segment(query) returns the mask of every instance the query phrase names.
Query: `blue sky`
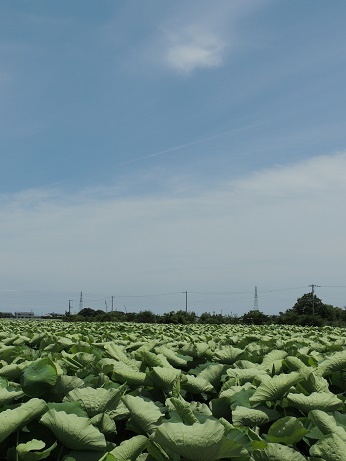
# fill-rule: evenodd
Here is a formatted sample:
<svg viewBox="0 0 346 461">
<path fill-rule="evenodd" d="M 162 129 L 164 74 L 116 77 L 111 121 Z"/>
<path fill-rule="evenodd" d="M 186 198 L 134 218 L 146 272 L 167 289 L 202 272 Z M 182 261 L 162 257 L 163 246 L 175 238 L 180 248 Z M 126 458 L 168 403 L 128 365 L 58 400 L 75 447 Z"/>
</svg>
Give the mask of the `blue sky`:
<svg viewBox="0 0 346 461">
<path fill-rule="evenodd" d="M 311 283 L 322 285 L 316 292 L 324 301 L 342 307 L 346 305 L 345 270 L 346 255 L 344 201 L 346 190 L 346 35 L 344 29 L 346 3 L 341 1 L 254 0 L 124 1 L 55 0 L 30 2 L 15 0 L 0 3 L 0 251 L 0 309 L 7 310 L 64 311 L 70 298 L 78 311 L 79 293 L 83 289 L 85 305 L 103 308 L 113 294 L 117 307 L 132 310 L 148 308 L 160 312 L 186 306 L 182 291 L 189 290 L 189 307 L 197 311 L 212 310 L 242 314 L 253 306 L 254 285 L 258 286 L 260 309 L 270 314 L 289 308 Z"/>
</svg>

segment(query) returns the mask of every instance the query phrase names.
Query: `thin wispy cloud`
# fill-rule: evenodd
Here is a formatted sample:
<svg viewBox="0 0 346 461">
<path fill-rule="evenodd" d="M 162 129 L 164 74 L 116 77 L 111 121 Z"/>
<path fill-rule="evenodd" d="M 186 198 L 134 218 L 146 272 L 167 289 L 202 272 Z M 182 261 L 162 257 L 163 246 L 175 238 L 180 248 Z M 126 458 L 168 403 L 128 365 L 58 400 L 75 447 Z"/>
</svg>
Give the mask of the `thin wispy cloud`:
<svg viewBox="0 0 346 461">
<path fill-rule="evenodd" d="M 138 157 L 125 161 L 121 163 L 122 165 L 127 164 L 134 163 L 140 161 L 157 157 L 175 152 L 186 148 L 205 143 L 212 140 L 217 139 L 230 134 L 239 132 L 247 129 L 252 128 L 261 124 L 261 122 L 255 124 L 251 124 L 228 130 L 220 133 L 197 140 L 196 140 L 166 149 L 146 155 Z"/>
<path fill-rule="evenodd" d="M 188 74 L 197 69 L 220 67 L 223 62 L 223 52 L 226 45 L 224 41 L 213 33 L 207 33 L 191 26 L 185 30 L 179 30 L 174 32 L 164 31 L 168 41 L 168 46 L 165 55 L 166 64 L 174 70 L 183 73 Z"/>
</svg>

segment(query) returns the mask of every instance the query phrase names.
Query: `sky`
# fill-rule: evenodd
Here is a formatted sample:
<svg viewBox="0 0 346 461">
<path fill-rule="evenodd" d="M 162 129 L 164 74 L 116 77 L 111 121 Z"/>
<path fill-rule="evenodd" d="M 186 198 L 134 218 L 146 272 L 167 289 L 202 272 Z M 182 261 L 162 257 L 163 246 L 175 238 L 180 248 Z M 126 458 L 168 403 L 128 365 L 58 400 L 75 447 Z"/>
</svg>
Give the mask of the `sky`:
<svg viewBox="0 0 346 461">
<path fill-rule="evenodd" d="M 186 308 L 186 292 L 189 311 L 241 315 L 254 308 L 254 292 L 257 285 L 259 310 L 270 315 L 290 308 L 313 286 L 324 303 L 346 307 L 346 213 L 346 34 L 344 25 L 346 2 L 317 0 L 178 0 L 174 1 L 68 0 L 3 0 L 0 9 L 0 311 L 32 310 L 37 314 L 66 311 L 70 300 L 73 312 L 79 311 L 81 290 L 84 308 L 113 309 L 138 312 L 147 309 L 160 313 Z"/>
</svg>

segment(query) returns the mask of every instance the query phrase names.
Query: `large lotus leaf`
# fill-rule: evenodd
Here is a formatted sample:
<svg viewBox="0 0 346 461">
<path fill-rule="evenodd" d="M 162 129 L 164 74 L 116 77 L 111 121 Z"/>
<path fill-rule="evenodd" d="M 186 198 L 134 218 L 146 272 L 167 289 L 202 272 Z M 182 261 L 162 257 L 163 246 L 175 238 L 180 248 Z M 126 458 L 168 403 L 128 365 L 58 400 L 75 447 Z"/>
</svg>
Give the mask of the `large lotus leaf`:
<svg viewBox="0 0 346 461">
<path fill-rule="evenodd" d="M 210 363 L 196 376 L 199 378 L 205 379 L 207 381 L 215 388 L 219 387 L 221 380 L 221 378 L 225 371 L 225 366 L 221 364 L 214 363 Z M 191 369 L 190 372 L 191 374 Z"/>
<path fill-rule="evenodd" d="M 329 412 L 343 408 L 343 402 L 337 397 L 333 394 L 329 392 L 323 392 L 319 393 L 315 392 L 307 396 L 303 394 L 295 394 L 291 393 L 287 395 L 287 400 L 289 404 L 295 408 L 299 409 L 302 413 L 307 414 L 313 410 L 321 410 Z"/>
<path fill-rule="evenodd" d="M 153 367 L 151 373 L 153 384 L 156 387 L 164 389 L 170 389 L 174 386 L 175 382 L 181 375 L 181 370 L 178 370 L 170 366 L 171 367 Z"/>
<path fill-rule="evenodd" d="M 264 356 L 261 366 L 262 369 L 272 372 L 273 369 L 275 373 L 277 373 L 281 372 L 282 368 L 283 359 L 288 355 L 286 351 L 280 350 L 273 350 Z"/>
<path fill-rule="evenodd" d="M 245 407 L 251 407 L 250 400 L 249 402 L 250 397 L 254 394 L 255 390 L 250 383 L 249 385 L 239 386 L 233 386 L 227 390 L 220 393 L 220 397 L 228 399 L 230 404 L 231 408 L 234 409 L 239 405 Z"/>
<path fill-rule="evenodd" d="M 209 405 L 210 408 L 213 416 L 218 419 L 220 418 L 224 418 L 227 420 L 231 420 L 232 418 L 232 414 L 229 401 L 230 400 L 225 397 L 221 397 L 223 398 L 217 398 L 210 400 Z"/>
<path fill-rule="evenodd" d="M 168 368 L 172 367 L 171 365 L 167 359 L 163 354 L 156 354 L 152 352 L 145 350 L 143 350 L 140 355 L 144 363 L 151 368 L 154 367 L 166 367 Z"/>
<path fill-rule="evenodd" d="M 45 444 L 42 440 L 33 439 L 26 443 L 22 443 L 17 445 L 16 450 L 18 457 L 20 461 L 39 461 L 48 458 L 53 450 L 56 448 L 57 444 L 56 442 L 49 447 L 45 449 Z"/>
<path fill-rule="evenodd" d="M 31 361 L 23 361 L 25 362 L 17 363 L 12 363 L 4 366 L 0 368 L 0 376 L 6 378 L 14 380 L 18 380 L 21 376 L 23 371 L 26 367 L 32 363 Z"/>
<path fill-rule="evenodd" d="M 244 353 L 245 352 L 241 349 L 228 345 L 214 351 L 214 354 L 213 359 L 217 362 L 221 362 L 219 363 L 230 365 L 236 362 Z"/>
<path fill-rule="evenodd" d="M 287 446 L 275 443 L 269 443 L 266 448 L 261 449 L 257 449 L 252 452 L 252 456 L 255 461 L 306 461 L 306 458 L 298 452 L 292 448 Z"/>
<path fill-rule="evenodd" d="M 171 407 L 176 411 L 177 415 L 176 419 L 182 422 L 187 425 L 191 425 L 199 421 L 190 407 L 189 403 L 182 398 L 178 398 L 172 397 L 173 398 L 167 399 L 166 403 L 170 409 L 170 415 L 174 420 L 174 414 L 170 407 Z"/>
<path fill-rule="evenodd" d="M 65 395 L 73 389 L 85 387 L 84 381 L 76 376 L 61 375 L 63 376 L 58 376 L 55 386 L 50 390 L 49 395 L 54 396 L 54 400 L 58 400 L 61 401 Z"/>
<path fill-rule="evenodd" d="M 345 461 L 346 451 L 346 443 L 339 435 L 335 434 L 328 434 L 321 439 L 315 444 L 310 448 L 310 454 L 325 461 Z"/>
<path fill-rule="evenodd" d="M 135 370 L 129 366 L 121 362 L 120 362 L 113 365 L 112 379 L 120 383 L 126 383 L 130 386 L 139 386 L 148 385 L 149 381 L 148 377 L 145 373 Z"/>
<path fill-rule="evenodd" d="M 329 375 L 334 372 L 337 371 L 346 369 L 346 350 L 343 351 L 334 353 L 333 355 L 326 359 L 321 363 L 319 364 L 318 369 L 323 376 Z"/>
<path fill-rule="evenodd" d="M 191 375 L 183 375 L 181 381 L 181 387 L 188 392 L 192 393 L 193 394 L 210 393 L 215 391 L 214 387 L 205 379 L 200 377 L 196 377 Z"/>
<path fill-rule="evenodd" d="M 57 371 L 55 366 L 53 362 L 48 358 L 42 358 L 32 363 L 24 369 L 22 374 L 21 381 L 22 388 L 25 394 L 31 397 L 37 397 L 42 395 L 48 391 L 56 384 L 57 378 Z"/>
<path fill-rule="evenodd" d="M 54 409 L 57 411 L 63 411 L 67 413 L 68 414 L 75 414 L 78 416 L 84 417 L 88 417 L 88 416 L 87 412 L 83 409 L 82 408 L 79 402 L 71 402 L 68 401 L 64 402 L 50 402 L 46 405 L 48 405 L 48 409 Z"/>
<path fill-rule="evenodd" d="M 104 413 L 93 416 L 91 419 L 92 424 L 96 427 L 107 437 L 109 436 L 109 437 L 113 436 L 116 432 L 116 426 L 114 421 L 107 413 Z"/>
<path fill-rule="evenodd" d="M 74 414 L 70 414 L 52 409 L 43 415 L 40 422 L 49 428 L 60 442 L 66 447 L 72 449 L 81 450 L 104 451 L 106 447 L 106 443 L 104 435 L 95 427 L 92 424 L 89 418 L 79 417 Z"/>
<path fill-rule="evenodd" d="M 22 404 L 18 407 L 14 409 L 10 409 L 0 412 L 0 443 L 8 437 L 11 433 L 16 431 L 30 423 L 32 421 L 40 417 L 47 409 L 47 405 L 45 401 L 37 398 L 33 398 L 27 402 Z"/>
<path fill-rule="evenodd" d="M 198 342 L 193 344 L 191 343 L 186 343 L 182 346 L 181 351 L 184 354 L 192 356 L 194 358 L 205 358 L 207 355 L 208 351 L 210 347 L 208 343 L 204 343 Z"/>
<path fill-rule="evenodd" d="M 95 355 L 83 352 L 79 352 L 74 354 L 68 354 L 63 350 L 61 353 L 61 357 L 67 370 L 72 373 L 76 373 L 84 375 L 88 374 L 88 370 L 94 369 L 95 361 Z"/>
<path fill-rule="evenodd" d="M 232 411 L 232 421 L 235 426 L 261 426 L 267 423 L 272 420 L 278 419 L 281 415 L 275 410 L 271 410 L 265 407 L 260 408 L 250 408 L 238 406 Z"/>
<path fill-rule="evenodd" d="M 116 344 L 113 342 L 108 342 L 103 345 L 104 348 L 110 356 L 118 361 L 124 362 L 125 364 L 128 359 L 128 357 L 125 351 L 125 346 L 121 346 Z"/>
<path fill-rule="evenodd" d="M 253 395 L 249 400 L 251 404 L 255 404 L 262 403 L 268 401 L 274 401 L 282 398 L 290 389 L 294 385 L 302 379 L 301 375 L 297 372 L 293 372 L 289 374 L 283 374 L 275 376 L 271 378 L 269 377 L 263 378 L 261 383 Z"/>
<path fill-rule="evenodd" d="M 69 392 L 64 399 L 64 401 L 75 401 L 80 403 L 80 404 L 85 410 L 90 418 L 98 414 L 111 411 L 116 409 L 125 391 L 125 386 L 121 386 L 117 389 L 112 388 L 110 389 L 99 388 L 95 389 L 90 387 L 76 389 Z"/>
<path fill-rule="evenodd" d="M 147 447 L 149 443 L 148 438 L 142 435 L 137 435 L 123 442 L 118 446 L 108 453 L 108 454 L 113 456 L 115 458 L 111 458 L 106 455 L 99 460 L 101 461 L 105 461 L 113 459 L 117 461 L 136 461 L 138 457 Z"/>
<path fill-rule="evenodd" d="M 288 371 L 299 371 L 304 368 L 306 368 L 306 366 L 304 362 L 297 357 L 293 356 L 288 356 L 283 360 L 283 364 L 290 370 Z"/>
<path fill-rule="evenodd" d="M 155 432 L 152 439 L 164 448 L 170 450 L 180 455 L 187 461 L 213 461 L 224 458 L 230 458 L 244 456 L 248 453 L 239 442 L 227 439 L 224 435 L 225 429 L 221 423 L 216 420 L 207 420 L 202 424 L 196 423 L 188 427 L 182 423 L 175 423 L 167 422 L 160 425 Z"/>
<path fill-rule="evenodd" d="M 226 374 L 230 377 L 228 386 L 227 384 L 227 380 L 222 388 L 222 391 L 231 386 L 238 385 L 242 385 L 246 383 L 253 383 L 251 382 L 260 383 L 262 379 L 268 377 L 267 373 L 263 370 L 259 370 L 258 368 L 252 367 L 253 368 L 239 369 L 228 369 Z"/>
<path fill-rule="evenodd" d="M 267 436 L 263 436 L 270 442 L 277 443 L 283 443 L 287 445 L 293 445 L 301 440 L 305 435 L 309 433 L 309 430 L 306 429 L 301 421 L 295 417 L 291 416 L 287 416 L 274 422 L 269 429 Z"/>
<path fill-rule="evenodd" d="M 326 435 L 331 434 L 337 434 L 346 444 L 346 429 L 342 422 L 340 417 L 340 413 L 336 412 L 334 414 L 336 416 L 329 415 L 325 411 L 319 410 L 312 410 L 308 416 L 310 420 L 312 420 L 322 434 Z M 336 420 L 335 416 L 338 418 Z"/>
<path fill-rule="evenodd" d="M 9 391 L 8 389 L 0 387 L 0 407 L 2 407 L 11 403 L 15 400 L 20 398 L 25 394 L 21 390 L 17 391 Z"/>
<path fill-rule="evenodd" d="M 317 393 L 325 392 L 329 392 L 329 386 L 328 381 L 324 378 L 312 368 L 308 367 L 300 369 L 300 373 L 304 379 L 297 385 L 298 389 L 302 389 L 304 393 L 310 394 L 314 392 L 319 392 Z"/>
<path fill-rule="evenodd" d="M 163 345 L 162 346 L 155 348 L 155 351 L 165 356 L 170 364 L 174 367 L 182 367 L 186 366 L 188 362 L 193 360 L 191 356 L 186 355 L 186 356 L 182 355 Z"/>
<path fill-rule="evenodd" d="M 151 434 L 153 431 L 162 420 L 163 416 L 159 408 L 154 402 L 143 398 L 138 396 L 126 395 L 122 397 L 123 402 L 130 412 L 130 419 L 128 424 L 133 430 L 141 435 Z"/>
</svg>

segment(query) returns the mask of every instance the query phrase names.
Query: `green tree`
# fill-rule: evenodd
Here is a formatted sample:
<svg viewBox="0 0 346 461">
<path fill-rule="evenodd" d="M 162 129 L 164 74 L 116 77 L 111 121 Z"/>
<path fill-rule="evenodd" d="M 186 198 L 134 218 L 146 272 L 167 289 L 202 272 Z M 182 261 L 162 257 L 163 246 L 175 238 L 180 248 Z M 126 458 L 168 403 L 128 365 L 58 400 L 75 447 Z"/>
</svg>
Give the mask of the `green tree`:
<svg viewBox="0 0 346 461">
<path fill-rule="evenodd" d="M 261 312 L 257 310 L 250 310 L 250 311 L 243 315 L 242 319 L 243 323 L 249 324 L 260 325 L 267 323 L 268 323 L 268 316 Z"/>
</svg>

